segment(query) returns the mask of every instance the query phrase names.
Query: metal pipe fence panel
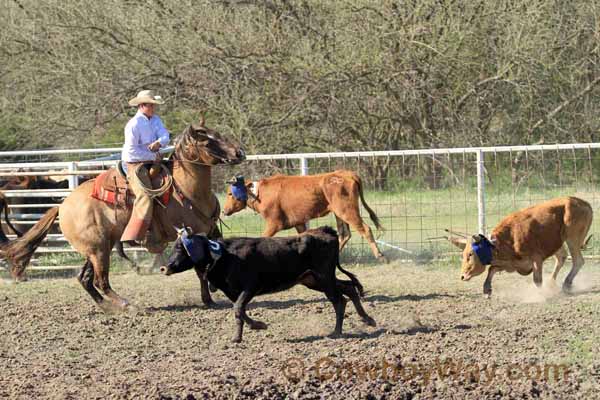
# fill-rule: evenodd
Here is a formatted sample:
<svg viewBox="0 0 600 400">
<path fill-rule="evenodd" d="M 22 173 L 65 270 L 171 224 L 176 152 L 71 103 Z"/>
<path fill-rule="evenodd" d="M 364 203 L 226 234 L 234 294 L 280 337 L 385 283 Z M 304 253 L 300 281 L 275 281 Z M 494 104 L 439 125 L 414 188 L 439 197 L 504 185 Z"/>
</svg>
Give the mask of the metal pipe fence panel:
<svg viewBox="0 0 600 400">
<path fill-rule="evenodd" d="M 213 168 L 212 179 L 213 189 L 223 204 L 227 180 L 234 175 L 243 174 L 247 180 L 257 180 L 277 174 L 295 175 L 324 173 L 342 169 L 352 170 L 362 178 L 366 201 L 380 218 L 385 230 L 380 232 L 373 230 L 381 250 L 390 258 L 422 262 L 457 253 L 442 237 L 445 229 L 472 234 L 480 232 L 489 234 L 495 225 L 510 212 L 559 196 L 575 195 L 590 202 L 595 211 L 600 204 L 597 175 L 600 171 L 600 143 L 582 144 L 498 147 L 492 148 L 431 149 L 381 152 L 280 154 L 249 156 L 247 162 L 237 166 L 218 166 Z M 76 160 L 72 162 L 48 162 L 0 163 L 0 171 L 14 172 L 17 168 L 51 175 L 57 171 L 75 176 L 87 168 L 93 173 L 113 165 L 115 161 L 92 160 Z M 24 199 L 29 196 L 37 197 L 40 204 L 31 204 L 31 208 L 47 208 L 53 201 L 69 194 L 69 189 L 52 191 L 6 191 L 7 197 L 20 199 L 9 206 L 13 218 L 30 217 L 37 212 L 29 211 Z M 223 232 L 225 236 L 260 236 L 265 226 L 261 217 L 250 210 L 246 210 L 224 219 Z M 342 255 L 346 261 L 367 262 L 374 260 L 366 241 L 353 230 L 351 240 Z M 329 215 L 310 222 L 311 227 L 326 225 L 337 226 L 334 217 Z M 600 251 L 595 240 L 591 241 L 587 255 L 599 256 Z M 591 232 L 598 239 L 599 221 L 596 217 Z M 374 228 L 362 206 L 361 212 L 366 222 Z M 55 241 L 45 247 L 65 248 Z M 294 229 L 279 233 L 285 235 L 296 234 Z M 77 182 L 71 182 L 70 187 L 74 188 Z M 32 223 L 30 218 L 23 222 Z"/>
</svg>

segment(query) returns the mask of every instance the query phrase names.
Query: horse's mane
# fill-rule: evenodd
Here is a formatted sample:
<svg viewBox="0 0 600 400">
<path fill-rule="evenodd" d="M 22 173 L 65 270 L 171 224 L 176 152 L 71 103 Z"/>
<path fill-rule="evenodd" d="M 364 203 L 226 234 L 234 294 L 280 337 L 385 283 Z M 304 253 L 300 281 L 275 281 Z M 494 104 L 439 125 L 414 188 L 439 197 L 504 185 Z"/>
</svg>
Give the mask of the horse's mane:
<svg viewBox="0 0 600 400">
<path fill-rule="evenodd" d="M 186 150 L 195 140 L 192 135 L 192 125 L 188 125 L 184 131 L 174 139 L 174 144 L 175 150 L 170 158 L 176 157 L 174 158 L 181 160 L 185 160 L 188 158 L 185 154 Z"/>
</svg>

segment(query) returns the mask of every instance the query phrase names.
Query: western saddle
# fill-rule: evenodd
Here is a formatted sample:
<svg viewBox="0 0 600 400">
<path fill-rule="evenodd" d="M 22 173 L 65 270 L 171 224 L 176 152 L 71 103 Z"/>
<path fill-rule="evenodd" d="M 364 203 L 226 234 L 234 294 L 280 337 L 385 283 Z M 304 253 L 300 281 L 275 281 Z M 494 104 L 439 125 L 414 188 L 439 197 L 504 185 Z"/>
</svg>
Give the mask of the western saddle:
<svg viewBox="0 0 600 400">
<path fill-rule="evenodd" d="M 94 198 L 115 206 L 119 208 L 132 208 L 135 199 L 135 195 L 131 190 L 127 179 L 126 168 L 123 162 L 119 162 L 116 167 L 111 168 L 96 177 L 94 181 L 94 185 L 91 196 Z M 166 181 L 167 177 L 163 170 L 152 167 L 149 174 L 152 182 L 152 187 L 158 187 Z M 172 185 L 171 188 L 162 195 L 160 199 L 155 199 L 161 206 L 165 207 L 168 205 L 173 189 Z M 168 169 L 171 174 L 170 165 Z"/>
</svg>

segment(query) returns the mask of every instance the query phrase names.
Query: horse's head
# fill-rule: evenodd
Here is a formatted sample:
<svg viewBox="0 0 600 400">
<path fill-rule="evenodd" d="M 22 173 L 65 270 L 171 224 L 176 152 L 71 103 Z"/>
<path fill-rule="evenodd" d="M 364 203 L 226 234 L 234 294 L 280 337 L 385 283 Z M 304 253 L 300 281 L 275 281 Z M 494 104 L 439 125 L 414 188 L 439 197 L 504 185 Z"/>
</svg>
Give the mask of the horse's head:
<svg viewBox="0 0 600 400">
<path fill-rule="evenodd" d="M 176 145 L 176 153 L 180 159 L 211 165 L 223 164 L 232 165 L 238 164 L 245 160 L 246 156 L 240 146 L 216 131 L 205 126 L 205 121 L 203 116 L 198 124 L 192 124 L 185 129 L 182 135 L 179 136 Z"/>
</svg>

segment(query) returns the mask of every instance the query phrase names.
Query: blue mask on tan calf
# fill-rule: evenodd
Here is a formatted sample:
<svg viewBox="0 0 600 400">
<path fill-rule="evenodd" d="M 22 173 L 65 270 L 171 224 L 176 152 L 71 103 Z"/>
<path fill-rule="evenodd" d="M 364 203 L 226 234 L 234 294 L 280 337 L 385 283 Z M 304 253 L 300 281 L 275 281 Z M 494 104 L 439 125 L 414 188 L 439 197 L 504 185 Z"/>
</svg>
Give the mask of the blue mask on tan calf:
<svg viewBox="0 0 600 400">
<path fill-rule="evenodd" d="M 235 178 L 235 183 L 231 184 L 230 187 L 233 197 L 239 201 L 243 201 L 243 202 L 247 201 L 248 195 L 247 189 L 245 185 L 244 177 L 243 176 L 239 176 Z"/>
<path fill-rule="evenodd" d="M 496 247 L 483 235 L 479 234 L 474 236 L 471 245 L 473 251 L 478 257 L 480 261 L 483 265 L 488 265 L 492 263 L 493 249 Z"/>
</svg>

